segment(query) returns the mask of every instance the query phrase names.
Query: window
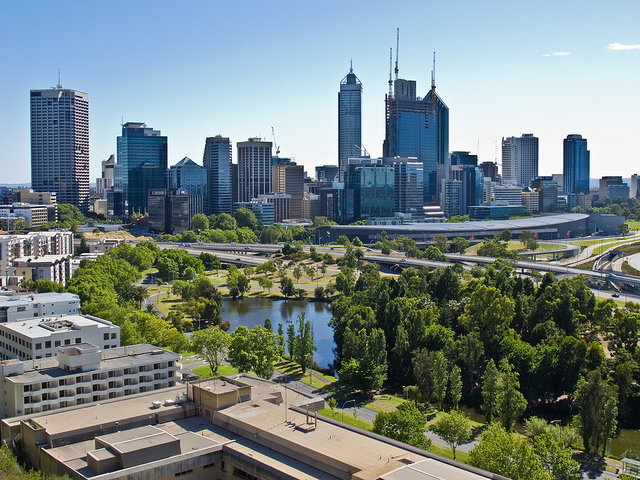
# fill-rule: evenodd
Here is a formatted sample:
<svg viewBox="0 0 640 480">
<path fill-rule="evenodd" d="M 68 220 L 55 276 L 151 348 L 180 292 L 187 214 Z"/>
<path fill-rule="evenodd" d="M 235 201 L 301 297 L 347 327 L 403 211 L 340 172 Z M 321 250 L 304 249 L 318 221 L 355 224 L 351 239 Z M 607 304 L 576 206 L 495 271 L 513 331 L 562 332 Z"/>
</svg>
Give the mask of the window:
<svg viewBox="0 0 640 480">
<path fill-rule="evenodd" d="M 57 340 L 56 342 L 55 340 L 55 347 L 57 347 L 61 346 L 61 341 Z"/>
<path fill-rule="evenodd" d="M 77 344 L 81 343 L 81 338 L 79 337 L 75 339 L 75 343 Z"/>
<path fill-rule="evenodd" d="M 82 395 L 82 389 L 83 391 L 82 387 L 77 387 L 76 390 L 76 394 L 80 395 L 81 393 Z"/>
<path fill-rule="evenodd" d="M 20 312 L 24 312 L 26 309 L 27 308 L 23 306 L 19 306 L 18 308 L 17 306 L 17 311 Z"/>
<path fill-rule="evenodd" d="M 36 343 L 35 345 L 35 349 L 38 350 L 42 348 L 42 344 L 40 343 Z"/>
<path fill-rule="evenodd" d="M 111 339 L 116 339 L 116 333 L 111 333 Z"/>
<path fill-rule="evenodd" d="M 109 334 L 107 333 L 106 333 L 103 335 L 103 339 L 106 340 L 110 339 L 109 338 Z"/>
<path fill-rule="evenodd" d="M 45 341 L 45 348 L 51 348 L 51 341 Z"/>
<path fill-rule="evenodd" d="M 70 345 L 71 343 L 71 339 L 65 339 L 65 345 Z"/>
</svg>

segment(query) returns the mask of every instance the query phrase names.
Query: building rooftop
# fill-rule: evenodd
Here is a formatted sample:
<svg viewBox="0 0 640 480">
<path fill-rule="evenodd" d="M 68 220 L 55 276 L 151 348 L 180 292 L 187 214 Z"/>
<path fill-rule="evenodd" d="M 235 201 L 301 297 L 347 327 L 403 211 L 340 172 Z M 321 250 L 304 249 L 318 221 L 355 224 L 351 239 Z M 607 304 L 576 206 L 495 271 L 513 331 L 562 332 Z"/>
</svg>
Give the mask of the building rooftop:
<svg viewBox="0 0 640 480">
<path fill-rule="evenodd" d="M 45 293 L 35 293 L 24 295 L 5 295 L 0 296 L 0 308 L 7 307 L 21 306 L 23 305 L 49 303 L 70 302 L 79 302 L 79 296 L 71 293 L 63 293 L 47 292 Z"/>
<path fill-rule="evenodd" d="M 2 324 L 2 328 L 33 339 L 49 337 L 52 332 L 73 331 L 86 327 L 96 326 L 116 327 L 109 321 L 88 315 L 76 314 L 67 315 L 47 316 L 19 320 L 15 322 L 7 323 Z"/>
</svg>

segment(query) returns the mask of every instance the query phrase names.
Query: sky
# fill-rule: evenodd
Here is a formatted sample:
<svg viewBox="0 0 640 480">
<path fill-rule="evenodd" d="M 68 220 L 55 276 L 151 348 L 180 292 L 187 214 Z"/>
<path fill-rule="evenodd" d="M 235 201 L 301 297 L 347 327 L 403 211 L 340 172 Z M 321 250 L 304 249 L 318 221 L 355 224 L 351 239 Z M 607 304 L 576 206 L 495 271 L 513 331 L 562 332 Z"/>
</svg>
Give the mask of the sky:
<svg viewBox="0 0 640 480">
<path fill-rule="evenodd" d="M 272 126 L 283 157 L 294 157 L 313 177 L 315 165 L 337 164 L 337 92 L 352 60 L 354 71 L 363 84 L 362 143 L 372 157 L 381 156 L 384 137 L 384 97 L 388 90 L 390 46 L 396 52 L 396 28 L 400 29 L 399 78 L 416 80 L 420 97 L 430 88 L 433 51 L 436 52 L 436 88 L 450 110 L 450 150 L 464 150 L 479 155 L 479 161 L 500 161 L 500 138 L 530 133 L 539 137 L 539 174 L 562 173 L 562 140 L 570 133 L 586 137 L 591 154 L 591 177 L 640 173 L 637 139 L 640 133 L 640 0 L 622 0 L 609 4 L 592 1 L 390 1 L 195 1 L 5 1 L 0 2 L 0 86 L 4 96 L 0 110 L 0 183 L 26 183 L 30 181 L 29 90 L 54 87 L 59 68 L 62 86 L 89 94 L 91 182 L 100 174 L 100 162 L 115 153 L 122 122 L 142 122 L 168 136 L 169 166 L 188 156 L 201 165 L 206 137 L 222 134 L 234 143 L 258 136 L 273 142 Z"/>
</svg>

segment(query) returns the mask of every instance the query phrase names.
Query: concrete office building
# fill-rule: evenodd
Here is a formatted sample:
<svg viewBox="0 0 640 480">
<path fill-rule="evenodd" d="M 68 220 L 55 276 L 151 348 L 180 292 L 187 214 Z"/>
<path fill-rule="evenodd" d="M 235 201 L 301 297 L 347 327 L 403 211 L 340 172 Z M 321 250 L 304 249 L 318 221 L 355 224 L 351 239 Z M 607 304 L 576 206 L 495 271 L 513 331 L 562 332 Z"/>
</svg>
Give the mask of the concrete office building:
<svg viewBox="0 0 640 480">
<path fill-rule="evenodd" d="M 117 187 L 122 187 L 124 205 L 123 210 L 125 215 L 148 212 L 148 198 L 152 190 L 167 189 L 167 137 L 161 135 L 160 131 L 147 127 L 144 123 L 128 122 L 122 126 L 122 135 L 117 138 L 117 167 L 114 172 L 114 182 Z"/>
<path fill-rule="evenodd" d="M 583 139 L 581 135 L 571 134 L 563 141 L 563 191 L 570 193 L 581 194 L 589 194 L 590 190 L 590 153 L 587 147 L 587 140 Z"/>
<path fill-rule="evenodd" d="M 82 342 L 70 345 L 60 346 L 55 349 L 55 357 L 32 361 L 9 360 L 0 362 L 0 372 L 3 378 L 3 387 L 0 391 L 0 416 L 4 418 L 20 415 L 30 415 L 137 394 L 141 392 L 154 391 L 175 386 L 179 380 L 180 355 L 154 346 L 143 344 L 104 350 L 90 343 Z"/>
<path fill-rule="evenodd" d="M 520 137 L 510 137 L 502 139 L 502 177 L 504 182 L 520 186 L 526 187 L 532 179 L 538 177 L 538 165 L 539 161 L 538 146 L 538 138 L 533 136 L 533 134 L 524 134 Z"/>
<path fill-rule="evenodd" d="M 20 202 L 22 203 L 14 203 L 11 205 L 0 206 L 0 217 L 6 217 L 23 218 L 29 227 L 38 227 L 48 222 L 49 220 L 49 213 L 47 207 L 44 205 L 36 205 Z M 10 228 L 10 223 L 7 223 L 7 227 Z M 55 206 L 52 207 L 55 213 Z"/>
<path fill-rule="evenodd" d="M 261 195 L 270 193 L 272 188 L 272 143 L 263 141 L 259 138 L 250 138 L 245 142 L 237 142 L 238 158 L 238 202 L 249 202 Z"/>
<path fill-rule="evenodd" d="M 284 218 L 297 219 L 306 218 L 303 216 L 302 203 L 304 195 L 304 166 L 293 164 L 283 165 L 274 165 L 272 168 L 272 192 L 276 194 L 285 194 L 290 195 L 290 209 L 289 216 Z"/>
<path fill-rule="evenodd" d="M 115 155 L 112 154 L 108 159 L 101 162 L 101 177 L 96 177 L 96 194 L 102 198 L 106 198 L 106 192 L 114 186 L 114 170 L 116 166 L 116 160 Z"/>
<path fill-rule="evenodd" d="M 24 295 L 4 295 L 0 296 L 0 323 L 8 323 L 36 317 L 64 315 L 75 315 L 79 314 L 80 306 L 80 300 L 77 295 L 69 293 L 60 293 L 49 292 L 45 293 L 35 293 Z"/>
<path fill-rule="evenodd" d="M 521 205 L 522 199 L 522 192 L 523 188 L 514 186 L 497 186 L 494 191 L 494 197 L 495 201 L 506 201 L 510 205 Z"/>
<path fill-rule="evenodd" d="M 22 360 L 31 360 L 56 356 L 56 347 L 81 343 L 90 343 L 103 349 L 116 348 L 120 346 L 120 328 L 108 321 L 88 315 L 76 315 L 60 315 L 49 317 L 41 317 L 26 319 L 16 322 L 0 324 L 0 358 L 4 360 L 15 358 Z"/>
<path fill-rule="evenodd" d="M 206 138 L 203 160 L 203 165 L 206 171 L 207 177 L 207 192 L 205 196 L 205 213 L 208 215 L 224 213 L 232 214 L 233 194 L 232 149 L 229 138 L 218 135 Z"/>
<path fill-rule="evenodd" d="M 353 74 L 352 64 L 349 72 L 340 83 L 340 90 L 338 96 L 338 155 L 339 181 L 344 183 L 346 173 L 348 166 L 348 159 L 361 156 L 362 147 L 361 135 L 362 113 L 362 84 L 354 73 Z"/>
<path fill-rule="evenodd" d="M 58 203 L 72 204 L 84 211 L 88 210 L 89 177 L 89 124 L 88 95 L 82 92 L 62 88 L 59 82 L 55 89 L 30 90 L 31 130 L 31 187 L 36 192 L 55 192 Z"/>
<path fill-rule="evenodd" d="M 314 414 L 326 404 L 322 398 L 309 398 L 268 381 L 242 374 L 237 376 L 205 380 L 169 389 L 57 411 L 26 415 L 2 421 L 2 440 L 11 446 L 21 437 L 26 459 L 46 475 L 65 474 L 74 479 L 98 478 L 104 480 L 123 478 L 135 480 L 180 478 L 184 480 L 218 479 L 353 480 L 479 480 L 496 478 L 493 474 L 363 430 L 351 428 L 334 419 Z"/>
</svg>

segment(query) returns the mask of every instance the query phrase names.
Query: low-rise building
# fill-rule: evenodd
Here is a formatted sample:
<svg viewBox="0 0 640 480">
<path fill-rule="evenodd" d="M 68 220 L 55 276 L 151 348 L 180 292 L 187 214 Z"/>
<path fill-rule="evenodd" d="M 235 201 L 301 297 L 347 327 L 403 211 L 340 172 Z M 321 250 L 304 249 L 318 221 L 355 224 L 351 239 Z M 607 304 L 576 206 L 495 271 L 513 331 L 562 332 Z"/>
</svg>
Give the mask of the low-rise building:
<svg viewBox="0 0 640 480">
<path fill-rule="evenodd" d="M 7 275 L 22 277 L 25 281 L 48 280 L 65 285 L 67 281 L 71 278 L 73 272 L 72 267 L 72 258 L 70 254 L 67 255 L 54 255 L 32 256 L 24 257 L 14 260 L 12 266 L 7 268 Z"/>
<path fill-rule="evenodd" d="M 24 218 L 29 227 L 38 227 L 48 222 L 49 216 L 47 207 L 44 205 L 36 205 L 25 203 L 13 203 L 12 205 L 0 206 L 0 217 L 8 216 L 12 214 L 20 218 Z M 55 213 L 55 206 L 52 206 L 54 211 Z"/>
<path fill-rule="evenodd" d="M 53 317 L 34 318 L 11 323 L 0 324 L 0 359 L 5 360 L 11 359 L 30 360 L 54 357 L 58 347 L 84 343 L 90 343 L 98 346 L 104 350 L 120 347 L 120 327 L 106 320 L 88 315 L 60 315 Z"/>
<path fill-rule="evenodd" d="M 3 378 L 3 387 L 0 391 L 0 415 L 4 418 L 19 415 L 27 415 L 126 396 L 175 386 L 179 379 L 180 355 L 151 345 L 143 344 L 104 350 L 90 343 L 78 343 L 56 348 L 56 357 L 33 361 L 7 360 L 0 362 L 0 373 Z"/>
<path fill-rule="evenodd" d="M 6 275 L 8 267 L 12 266 L 14 260 L 32 256 L 55 255 L 73 255 L 73 234 L 69 231 L 51 231 L 47 232 L 32 232 L 25 235 L 0 235 L 0 275 Z"/>
<path fill-rule="evenodd" d="M 75 315 L 79 314 L 80 306 L 80 300 L 78 295 L 67 293 L 61 293 L 47 292 L 45 293 L 35 293 L 24 295 L 4 295 L 0 296 L 0 323 L 15 322 L 19 320 L 46 316 L 69 315 Z"/>
</svg>

